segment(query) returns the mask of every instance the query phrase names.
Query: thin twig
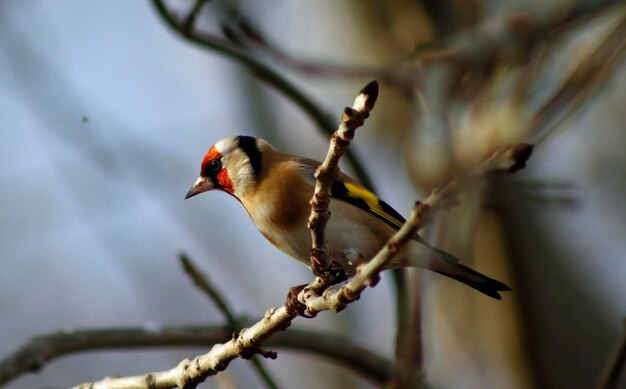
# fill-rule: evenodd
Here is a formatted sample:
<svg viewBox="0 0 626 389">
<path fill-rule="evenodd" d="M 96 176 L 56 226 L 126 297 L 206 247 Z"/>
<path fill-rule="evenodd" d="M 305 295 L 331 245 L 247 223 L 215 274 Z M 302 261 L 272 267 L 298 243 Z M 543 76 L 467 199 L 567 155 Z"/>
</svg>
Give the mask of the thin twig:
<svg viewBox="0 0 626 389">
<path fill-rule="evenodd" d="M 28 372 L 38 371 L 51 362 L 61 357 L 84 352 L 91 352 L 99 350 L 135 350 L 142 348 L 199 347 L 205 348 L 209 345 L 228 340 L 232 335 L 229 326 L 182 326 L 157 329 L 134 328 L 96 329 L 60 332 L 43 335 L 33 338 L 19 349 L 0 361 L 0 386 L 5 385 Z M 380 385 L 390 379 L 391 363 L 377 354 L 358 345 L 347 337 L 318 331 L 294 329 L 278 334 L 268 341 L 267 346 L 311 353 L 330 360 Z"/>
<path fill-rule="evenodd" d="M 312 289 L 306 289 L 302 291 L 299 298 L 305 305 L 306 309 L 305 313 L 309 315 L 315 315 L 319 312 L 330 309 L 337 312 L 342 310 L 350 303 L 358 299 L 361 293 L 366 287 L 375 285 L 378 281 L 378 275 L 386 263 L 391 260 L 397 251 L 417 232 L 419 219 L 421 221 L 424 208 L 418 201 L 413 208 L 408 220 L 387 243 L 374 258 L 367 262 L 358 266 L 356 274 L 340 287 L 336 288 L 331 287 L 325 290 L 323 295 L 314 295 Z"/>
<path fill-rule="evenodd" d="M 185 271 L 189 276 L 197 287 L 209 297 L 225 317 L 231 332 L 235 332 L 240 324 L 231 308 L 216 286 L 211 283 L 210 279 L 197 268 L 189 257 L 184 253 L 180 253 L 180 259 Z M 279 389 L 280 387 L 277 382 L 257 355 L 252 355 L 251 360 L 253 366 L 256 371 L 268 388 L 273 389 Z"/>
<path fill-rule="evenodd" d="M 343 156 L 355 134 L 356 129 L 363 125 L 364 121 L 369 115 L 374 106 L 378 96 L 378 84 L 375 80 L 362 89 L 356 98 L 352 108 L 346 107 L 342 116 L 342 121 L 339 127 L 332 135 L 328 152 L 324 161 L 318 168 L 315 173 L 316 182 L 313 196 L 310 201 L 311 211 L 308 222 L 308 227 L 311 232 L 312 243 L 311 256 L 311 266 L 317 277 L 328 279 L 329 262 L 326 253 L 326 246 L 325 229 L 330 216 L 328 208 L 330 203 L 330 189 L 339 174 L 339 159 Z"/>
</svg>

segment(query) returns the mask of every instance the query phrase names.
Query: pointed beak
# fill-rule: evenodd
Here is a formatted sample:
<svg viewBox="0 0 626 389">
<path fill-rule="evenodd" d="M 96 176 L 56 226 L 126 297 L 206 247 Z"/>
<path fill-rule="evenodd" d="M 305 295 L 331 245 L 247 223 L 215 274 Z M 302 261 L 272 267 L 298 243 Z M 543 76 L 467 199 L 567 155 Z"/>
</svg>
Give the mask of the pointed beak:
<svg viewBox="0 0 626 389">
<path fill-rule="evenodd" d="M 184 199 L 187 199 L 201 193 L 214 189 L 214 185 L 210 180 L 204 177 L 199 177 L 197 180 L 187 193 Z"/>
</svg>

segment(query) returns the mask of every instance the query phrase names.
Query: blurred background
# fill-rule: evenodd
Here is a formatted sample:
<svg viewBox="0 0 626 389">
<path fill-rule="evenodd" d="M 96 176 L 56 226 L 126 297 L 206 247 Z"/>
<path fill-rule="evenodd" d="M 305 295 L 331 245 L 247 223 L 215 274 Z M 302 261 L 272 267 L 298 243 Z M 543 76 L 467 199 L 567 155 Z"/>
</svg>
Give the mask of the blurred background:
<svg viewBox="0 0 626 389">
<path fill-rule="evenodd" d="M 468 170 L 497 147 L 516 142 L 537 143 L 527 170 L 468 187 L 461 207 L 443 214 L 426 234 L 433 243 L 456 254 L 472 267 L 514 287 L 499 303 L 448 279 L 418 271 L 409 272 L 420 302 L 423 360 L 418 363 L 430 385 L 437 388 L 588 388 L 597 384 L 623 334 L 626 311 L 626 127 L 626 69 L 623 64 L 625 8 L 620 2 L 566 1 L 544 2 L 440 1 L 281 1 L 216 1 L 201 8 L 195 27 L 204 34 L 226 35 L 306 93 L 335 123 L 363 85 L 376 77 L 381 83 L 379 103 L 351 146 L 381 196 L 403 214 L 434 187 Z M 237 313 L 255 318 L 283 302 L 289 287 L 310 281 L 311 272 L 273 247 L 258 233 L 237 201 L 220 192 L 182 200 L 197 176 L 202 155 L 223 136 L 244 134 L 262 137 L 283 151 L 318 159 L 325 157 L 329 136 L 289 98 L 255 76 L 238 62 L 190 42 L 169 28 L 151 1 L 4 0 L 0 3 L 0 238 L 0 359 L 8 355 L 37 334 L 78 329 L 135 326 L 157 329 L 163 326 L 224 323 L 223 315 L 193 287 L 177 261 L 181 251 L 188 253 L 227 297 Z M 167 369 L 204 348 L 159 351 L 93 352 L 61 358 L 10 383 L 9 388 L 64 387 L 115 375 L 132 375 Z M 396 323 L 393 280 L 385 278 L 342 313 L 325 312 L 313 320 L 297 319 L 292 326 L 347 335 L 359 344 L 391 360 L 394 356 Z M 265 363 L 283 388 L 317 388 L 376 387 L 372 383 L 309 353 L 279 350 L 279 359 Z M 228 369 L 199 387 L 259 387 L 263 385 L 246 360 L 235 360 Z M 165 3 L 179 21 L 196 2 L 181 0 Z M 460 66 L 431 66 L 443 57 L 422 53 L 442 47 Z M 241 21 L 251 22 L 265 40 L 250 39 Z M 504 24 L 520 35 L 501 33 Z M 354 167 L 344 161 L 345 171 L 354 173 Z"/>
</svg>

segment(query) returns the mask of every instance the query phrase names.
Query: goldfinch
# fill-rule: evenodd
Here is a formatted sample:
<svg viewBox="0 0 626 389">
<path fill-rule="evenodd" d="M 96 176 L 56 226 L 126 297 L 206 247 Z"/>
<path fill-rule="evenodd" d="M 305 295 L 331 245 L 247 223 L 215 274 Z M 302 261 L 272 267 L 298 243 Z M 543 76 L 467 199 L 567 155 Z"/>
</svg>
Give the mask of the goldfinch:
<svg viewBox="0 0 626 389">
<path fill-rule="evenodd" d="M 311 234 L 306 224 L 310 213 L 309 202 L 313 194 L 315 183 L 314 172 L 321 162 L 281 153 L 264 140 L 248 136 L 237 136 L 222 139 L 209 149 L 202 161 L 200 176 L 186 195 L 186 199 L 204 192 L 216 189 L 228 193 L 240 201 L 254 224 L 264 237 L 282 251 L 310 267 Z M 373 257 L 404 222 L 404 218 L 389 205 L 345 174 L 341 173 L 331 188 L 330 217 L 326 230 L 328 259 L 340 264 L 348 275 L 353 275 L 358 264 Z M 508 286 L 460 264 L 458 259 L 444 251 L 433 247 L 417 234 L 415 238 L 400 251 L 388 265 L 386 269 L 404 267 L 422 267 L 457 280 L 491 297 L 501 299 L 499 291 L 510 291 Z"/>
</svg>

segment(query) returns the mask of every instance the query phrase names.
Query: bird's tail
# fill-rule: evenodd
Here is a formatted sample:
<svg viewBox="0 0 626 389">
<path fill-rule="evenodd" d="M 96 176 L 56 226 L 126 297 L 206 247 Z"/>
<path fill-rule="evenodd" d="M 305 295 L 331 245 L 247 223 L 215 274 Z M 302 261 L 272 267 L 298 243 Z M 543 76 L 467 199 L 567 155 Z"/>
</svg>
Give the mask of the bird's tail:
<svg viewBox="0 0 626 389">
<path fill-rule="evenodd" d="M 432 246 L 420 237 L 416 239 L 422 246 L 429 250 L 421 250 L 421 255 L 414 257 L 409 261 L 413 262 L 408 266 L 418 266 L 423 267 L 456 280 L 469 286 L 480 292 L 496 299 L 501 299 L 500 292 L 512 290 L 509 286 L 497 280 L 491 278 L 468 267 L 460 263 L 458 258 L 447 252 Z M 424 253 L 429 259 L 424 264 Z"/>
</svg>

